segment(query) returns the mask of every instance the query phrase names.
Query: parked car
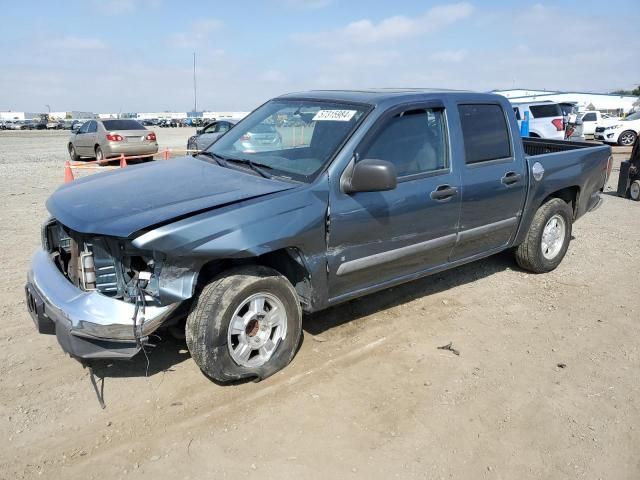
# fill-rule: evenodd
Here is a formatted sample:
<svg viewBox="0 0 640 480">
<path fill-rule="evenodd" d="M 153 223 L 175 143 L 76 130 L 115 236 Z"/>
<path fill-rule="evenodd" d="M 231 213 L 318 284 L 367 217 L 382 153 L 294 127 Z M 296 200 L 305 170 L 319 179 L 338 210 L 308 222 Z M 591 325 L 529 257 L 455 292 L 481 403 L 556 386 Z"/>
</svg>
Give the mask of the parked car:
<svg viewBox="0 0 640 480">
<path fill-rule="evenodd" d="M 178 122 L 176 120 L 172 119 L 163 119 L 159 121 L 158 126 L 164 128 L 169 128 L 169 127 L 173 128 L 178 126 Z"/>
<path fill-rule="evenodd" d="M 20 130 L 21 128 L 21 121 L 17 120 L 12 121 L 10 120 L 5 123 L 5 129 L 8 130 Z"/>
<path fill-rule="evenodd" d="M 525 112 L 529 112 L 529 137 L 542 138 L 564 140 L 564 127 L 565 127 L 562 110 L 558 104 L 553 102 L 532 102 L 530 103 L 513 103 L 513 109 L 519 124 L 525 117 Z"/>
<path fill-rule="evenodd" d="M 27 119 L 26 120 L 20 121 L 20 130 L 33 130 L 35 126 L 35 122 L 33 120 Z"/>
<path fill-rule="evenodd" d="M 138 353 L 156 328 L 176 325 L 188 310 L 184 335 L 192 357 L 206 375 L 222 383 L 244 378 L 266 378 L 286 366 L 295 355 L 302 333 L 302 312 L 311 312 L 504 251 L 513 251 L 519 267 L 539 274 L 555 269 L 565 256 L 571 240 L 573 223 L 598 205 L 612 165 L 610 146 L 520 137 L 516 117 L 506 97 L 460 91 L 354 91 L 319 91 L 281 96 L 259 107 L 201 154 L 138 168 L 121 169 L 106 175 L 92 175 L 60 187 L 46 202 L 52 218 L 43 225 L 43 245 L 34 255 L 26 287 L 26 304 L 40 332 L 55 333 L 63 350 L 83 361 L 128 359 Z M 242 138 L 281 117 L 297 111 L 314 112 L 309 140 L 294 149 L 286 143 L 267 151 L 245 152 Z"/>
<path fill-rule="evenodd" d="M 583 123 L 583 132 L 586 138 L 593 138 L 596 128 L 600 126 L 606 126 L 613 123 L 618 119 L 607 114 L 604 114 L 599 111 L 588 111 L 586 112 L 581 112 L 580 117 Z"/>
<path fill-rule="evenodd" d="M 210 123 L 203 128 L 196 130 L 196 135 L 190 137 L 187 142 L 187 150 L 202 150 L 208 146 L 233 127 L 238 120 L 228 119 L 230 120 L 223 120 Z"/>
<path fill-rule="evenodd" d="M 596 127 L 594 138 L 606 143 L 617 144 L 621 146 L 631 146 L 635 144 L 640 133 L 640 111 L 627 116 L 624 120 L 615 120 L 612 124 L 605 126 L 600 126 Z"/>
<path fill-rule="evenodd" d="M 124 119 L 116 120 L 91 120 L 83 124 L 70 138 L 68 144 L 68 151 L 72 161 L 77 161 L 83 157 L 95 158 L 99 163 L 104 164 L 109 159 L 123 154 L 127 156 L 147 156 L 150 161 L 159 149 L 155 133 L 148 130 L 136 120 Z"/>
</svg>

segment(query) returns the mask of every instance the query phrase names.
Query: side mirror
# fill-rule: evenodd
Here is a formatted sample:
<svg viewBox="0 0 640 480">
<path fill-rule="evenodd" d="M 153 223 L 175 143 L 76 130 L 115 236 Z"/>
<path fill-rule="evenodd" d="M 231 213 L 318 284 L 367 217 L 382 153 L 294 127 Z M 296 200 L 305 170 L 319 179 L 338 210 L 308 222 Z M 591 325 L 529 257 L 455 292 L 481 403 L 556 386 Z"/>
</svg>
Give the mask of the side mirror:
<svg viewBox="0 0 640 480">
<path fill-rule="evenodd" d="M 356 162 L 350 176 L 346 183 L 345 188 L 346 193 L 387 191 L 395 189 L 397 185 L 397 175 L 395 166 L 391 163 L 387 161 L 375 159 L 365 159 Z"/>
</svg>

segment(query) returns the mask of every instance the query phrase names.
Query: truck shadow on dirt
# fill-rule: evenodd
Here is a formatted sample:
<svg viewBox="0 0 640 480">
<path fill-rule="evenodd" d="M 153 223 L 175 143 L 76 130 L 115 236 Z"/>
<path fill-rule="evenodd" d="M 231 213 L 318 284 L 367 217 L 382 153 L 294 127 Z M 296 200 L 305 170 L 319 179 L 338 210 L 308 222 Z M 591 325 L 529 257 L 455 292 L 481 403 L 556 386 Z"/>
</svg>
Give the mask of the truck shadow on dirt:
<svg viewBox="0 0 640 480">
<path fill-rule="evenodd" d="M 407 303 L 419 298 L 428 296 L 487 277 L 508 269 L 519 269 L 510 252 L 503 252 L 491 257 L 375 293 L 345 303 L 311 315 L 306 315 L 303 319 L 303 344 L 305 334 L 315 336 L 339 326 L 366 316 Z M 169 371 L 175 366 L 191 358 L 185 341 L 173 338 L 168 332 L 160 332 L 159 336 L 150 338 L 155 347 L 146 347 L 147 356 L 141 352 L 130 361 L 96 364 L 93 369 L 99 378 L 112 378 L 152 376 Z"/>
<path fill-rule="evenodd" d="M 419 298 L 426 297 L 484 278 L 508 269 L 520 270 L 510 252 L 502 252 L 488 258 L 429 276 L 353 300 L 317 313 L 305 316 L 303 320 L 303 328 L 304 332 L 315 336 L 349 322 L 372 315 L 378 312 L 408 303 Z"/>
</svg>

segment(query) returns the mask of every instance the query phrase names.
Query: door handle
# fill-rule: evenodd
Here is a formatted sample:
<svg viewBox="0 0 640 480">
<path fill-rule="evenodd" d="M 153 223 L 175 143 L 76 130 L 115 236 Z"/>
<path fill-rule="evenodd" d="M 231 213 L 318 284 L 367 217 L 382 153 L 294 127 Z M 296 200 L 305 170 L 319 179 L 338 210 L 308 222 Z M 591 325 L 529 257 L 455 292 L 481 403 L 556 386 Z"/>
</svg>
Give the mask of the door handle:
<svg viewBox="0 0 640 480">
<path fill-rule="evenodd" d="M 505 173 L 503 177 L 501 179 L 501 183 L 508 186 L 516 183 L 520 181 L 522 177 L 522 175 L 512 171 Z"/>
<path fill-rule="evenodd" d="M 443 200 L 447 200 L 456 195 L 458 191 L 458 189 L 449 185 L 440 185 L 434 190 L 430 193 L 430 198 L 438 201 Z"/>
</svg>

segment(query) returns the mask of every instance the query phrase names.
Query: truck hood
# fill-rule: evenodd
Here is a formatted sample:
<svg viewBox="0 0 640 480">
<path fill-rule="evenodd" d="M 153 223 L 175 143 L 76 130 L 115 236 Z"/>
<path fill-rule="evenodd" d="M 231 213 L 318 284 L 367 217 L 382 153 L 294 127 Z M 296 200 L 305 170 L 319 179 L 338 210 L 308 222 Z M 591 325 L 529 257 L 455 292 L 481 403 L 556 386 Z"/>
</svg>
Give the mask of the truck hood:
<svg viewBox="0 0 640 480">
<path fill-rule="evenodd" d="M 121 237 L 128 237 L 139 230 L 175 219 L 241 201 L 294 188 L 296 184 L 259 177 L 247 172 L 218 166 L 207 161 L 191 157 L 184 157 L 167 161 L 158 161 L 111 172 L 92 175 L 62 186 L 50 196 L 46 204 L 50 214 L 64 225 L 78 232 Z"/>
</svg>

